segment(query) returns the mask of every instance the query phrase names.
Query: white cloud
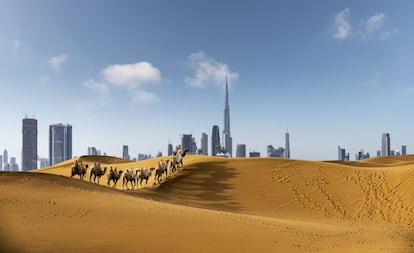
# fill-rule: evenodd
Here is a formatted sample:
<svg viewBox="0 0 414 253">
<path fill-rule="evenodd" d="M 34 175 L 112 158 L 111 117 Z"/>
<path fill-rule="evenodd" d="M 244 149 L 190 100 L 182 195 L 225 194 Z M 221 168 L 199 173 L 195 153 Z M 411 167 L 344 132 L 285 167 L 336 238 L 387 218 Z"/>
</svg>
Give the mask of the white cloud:
<svg viewBox="0 0 414 253">
<path fill-rule="evenodd" d="M 135 89 L 143 84 L 148 83 L 159 82 L 161 79 L 161 74 L 158 68 L 154 67 L 151 63 L 143 61 L 131 64 L 125 64 L 121 65 L 117 64 L 108 66 L 102 70 L 103 75 L 106 81 L 111 84 L 117 86 L 126 86 L 131 89 Z"/>
<path fill-rule="evenodd" d="M 160 101 L 158 97 L 154 94 L 143 90 L 136 90 L 133 92 L 132 99 L 133 101 L 139 103 L 143 103 L 148 104 L 157 103 Z"/>
<path fill-rule="evenodd" d="M 384 23 L 387 17 L 386 18 L 385 14 L 377 14 L 368 18 L 368 19 L 365 26 L 366 27 L 366 31 L 372 33 L 382 29 Z"/>
<path fill-rule="evenodd" d="M 101 95 L 107 96 L 108 94 L 109 96 L 109 89 L 107 85 L 108 84 L 98 82 L 94 81 L 96 80 L 90 79 L 82 84 L 89 89 L 93 91 L 97 92 Z"/>
<path fill-rule="evenodd" d="M 343 40 L 347 38 L 351 35 L 351 26 L 349 21 L 350 17 L 350 10 L 347 8 L 340 12 L 335 15 L 334 30 L 334 35 L 333 33 L 334 38 L 339 40 Z"/>
<path fill-rule="evenodd" d="M 67 60 L 68 56 L 69 55 L 63 54 L 59 54 L 61 55 L 57 55 L 50 58 L 48 62 L 49 65 L 53 70 L 58 71 L 60 70 L 60 66 Z"/>
<path fill-rule="evenodd" d="M 159 102 L 159 98 L 154 94 L 143 89 L 143 86 L 147 84 L 154 84 L 159 83 L 162 79 L 160 70 L 154 66 L 150 63 L 145 61 L 128 64 L 118 64 L 110 65 L 104 68 L 101 72 L 106 82 L 112 86 L 117 87 L 125 88 L 127 89 L 132 101 L 138 103 L 143 103 L 147 104 Z M 98 86 L 101 89 L 107 89 L 110 87 L 101 85 L 93 84 L 93 85 L 97 90 Z"/>
<path fill-rule="evenodd" d="M 209 57 L 201 51 L 197 53 L 193 53 L 188 56 L 188 65 L 194 70 L 193 77 L 187 77 L 186 81 L 190 86 L 197 87 L 203 87 L 211 83 L 221 86 L 225 86 L 225 82 L 226 76 L 230 85 L 237 81 L 239 74 L 236 72 L 231 72 L 229 67 L 225 64 L 217 61 L 213 58 Z"/>
<path fill-rule="evenodd" d="M 366 20 L 362 21 L 363 31 L 361 32 L 363 40 L 364 39 L 373 39 L 378 38 L 383 40 L 388 38 L 393 35 L 399 32 L 400 31 L 396 28 L 387 28 L 387 26 L 388 16 L 382 13 L 378 13 L 374 15 L 367 18 Z"/>
</svg>

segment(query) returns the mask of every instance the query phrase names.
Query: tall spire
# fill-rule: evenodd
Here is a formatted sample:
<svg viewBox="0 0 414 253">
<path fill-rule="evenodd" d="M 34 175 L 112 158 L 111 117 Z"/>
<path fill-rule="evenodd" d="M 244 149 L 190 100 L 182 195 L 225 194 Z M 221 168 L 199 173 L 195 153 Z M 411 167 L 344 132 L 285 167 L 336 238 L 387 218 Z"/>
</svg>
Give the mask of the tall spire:
<svg viewBox="0 0 414 253">
<path fill-rule="evenodd" d="M 225 107 L 228 108 L 229 106 L 228 90 L 227 73 L 226 72 L 226 92 L 225 103 Z"/>
<path fill-rule="evenodd" d="M 223 144 L 224 150 L 227 154 L 228 152 L 231 157 L 232 155 L 232 140 L 230 130 L 230 115 L 229 98 L 228 85 L 227 76 L 227 72 L 226 74 L 226 91 L 225 100 L 224 119 L 223 139 Z"/>
<path fill-rule="evenodd" d="M 285 149 L 284 153 L 285 151 L 284 157 L 290 159 L 290 148 L 289 133 L 288 128 L 285 135 Z"/>
</svg>

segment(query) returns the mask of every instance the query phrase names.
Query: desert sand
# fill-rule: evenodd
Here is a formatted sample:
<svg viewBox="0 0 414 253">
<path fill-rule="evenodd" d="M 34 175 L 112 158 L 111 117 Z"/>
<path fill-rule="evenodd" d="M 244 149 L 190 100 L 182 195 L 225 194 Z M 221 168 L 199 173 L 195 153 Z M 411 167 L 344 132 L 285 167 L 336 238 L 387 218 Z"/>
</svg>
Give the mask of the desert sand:
<svg viewBox="0 0 414 253">
<path fill-rule="evenodd" d="M 88 156 L 73 159 L 51 167 L 23 173 L 0 172 L 0 251 L 11 252 L 335 252 L 414 252 L 414 156 L 384 157 L 355 162 L 289 160 L 273 158 L 224 158 L 188 155 L 184 159 L 184 169 L 155 186 L 153 175 L 147 189 L 122 190 L 122 180 L 118 182 L 116 189 L 106 186 L 107 179 L 106 174 L 100 179 L 100 185 L 89 182 L 89 173 L 82 182 L 77 175 L 70 179 L 70 169 L 76 159 L 92 166 L 93 162 L 101 162 L 103 167 L 116 167 L 120 169 L 155 166 L 160 158 L 137 162 L 126 161 L 118 158 Z"/>
</svg>

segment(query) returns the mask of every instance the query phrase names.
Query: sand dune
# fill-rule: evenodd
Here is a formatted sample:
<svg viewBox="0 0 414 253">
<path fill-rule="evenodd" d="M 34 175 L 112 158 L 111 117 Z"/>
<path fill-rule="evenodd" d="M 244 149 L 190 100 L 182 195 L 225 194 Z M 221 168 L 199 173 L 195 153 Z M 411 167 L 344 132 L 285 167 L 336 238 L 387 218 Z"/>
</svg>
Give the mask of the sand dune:
<svg viewBox="0 0 414 253">
<path fill-rule="evenodd" d="M 414 156 L 375 158 L 359 162 L 311 161 L 259 158 L 230 159 L 201 156 L 185 156 L 185 169 L 158 186 L 152 186 L 154 176 L 149 183 L 151 187 L 134 191 L 122 191 L 122 182 L 118 182 L 116 189 L 106 187 L 106 174 L 101 180 L 100 185 L 89 183 L 89 175 L 81 182 L 78 177 L 70 178 L 70 169 L 76 159 L 90 165 L 100 161 L 104 167 L 116 167 L 120 169 L 155 166 L 160 158 L 138 162 L 128 161 L 112 157 L 88 157 L 77 158 L 31 173 L 0 173 L 0 244 L 3 251 L 30 252 L 92 252 L 101 251 L 150 252 L 227 252 L 235 250 L 244 252 L 414 252 Z"/>
</svg>

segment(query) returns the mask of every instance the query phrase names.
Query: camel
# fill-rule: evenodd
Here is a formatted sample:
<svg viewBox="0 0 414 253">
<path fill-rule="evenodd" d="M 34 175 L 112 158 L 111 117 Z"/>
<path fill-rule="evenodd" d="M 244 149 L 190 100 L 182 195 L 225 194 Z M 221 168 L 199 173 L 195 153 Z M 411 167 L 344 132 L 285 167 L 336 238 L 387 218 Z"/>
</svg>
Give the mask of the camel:
<svg viewBox="0 0 414 253">
<path fill-rule="evenodd" d="M 165 177 L 167 177 L 168 171 L 168 163 L 171 161 L 167 160 L 167 161 L 160 160 L 160 161 L 156 170 L 155 173 L 154 185 L 155 185 L 157 181 L 157 179 L 159 184 L 162 180 L 163 175 L 165 172 Z"/>
<path fill-rule="evenodd" d="M 151 169 L 145 168 L 138 169 L 138 177 L 140 180 L 140 184 L 142 189 L 143 188 L 142 183 L 143 180 L 146 180 L 146 187 L 148 187 L 148 179 L 151 177 L 152 173 L 151 171 L 155 169 L 154 167 L 149 168 Z"/>
<path fill-rule="evenodd" d="M 127 190 L 129 190 L 128 186 L 128 182 L 131 182 L 132 190 L 134 190 L 137 186 L 138 180 L 138 176 L 139 170 L 136 170 L 136 173 L 133 172 L 133 169 L 130 170 L 128 169 L 127 168 L 123 176 L 123 190 L 125 185 L 126 185 Z"/>
<path fill-rule="evenodd" d="M 164 171 L 165 175 L 166 178 L 168 175 L 168 165 L 170 162 L 171 161 L 167 159 L 166 161 L 162 161 L 161 167 Z"/>
<path fill-rule="evenodd" d="M 102 176 L 106 173 L 107 167 L 105 167 L 102 171 L 102 168 L 100 164 L 95 162 L 94 165 L 95 166 L 91 168 L 89 181 L 91 182 L 91 178 L 93 174 L 94 176 L 94 184 L 96 179 L 97 177 L 98 179 L 98 183 L 99 185 L 100 177 Z"/>
<path fill-rule="evenodd" d="M 112 181 L 114 182 L 114 186 L 112 187 L 116 187 L 117 182 L 121 176 L 121 175 L 123 172 L 122 170 L 118 171 L 117 172 L 117 168 L 113 169 L 112 166 L 108 174 L 107 175 L 108 180 L 107 183 L 108 187 L 110 187 L 110 181 Z"/>
<path fill-rule="evenodd" d="M 171 166 L 171 172 L 176 172 L 178 168 L 183 168 L 183 159 L 189 150 L 187 148 L 183 151 L 180 149 L 176 150 L 173 152 L 173 156 L 171 159 L 171 163 L 170 168 Z"/>
<path fill-rule="evenodd" d="M 78 162 L 78 160 L 76 160 L 74 165 L 71 169 L 71 177 L 75 176 L 73 175 L 78 175 L 80 176 L 80 180 L 83 180 L 84 175 L 86 175 L 88 167 L 88 165 L 83 166 L 82 162 Z"/>
</svg>

